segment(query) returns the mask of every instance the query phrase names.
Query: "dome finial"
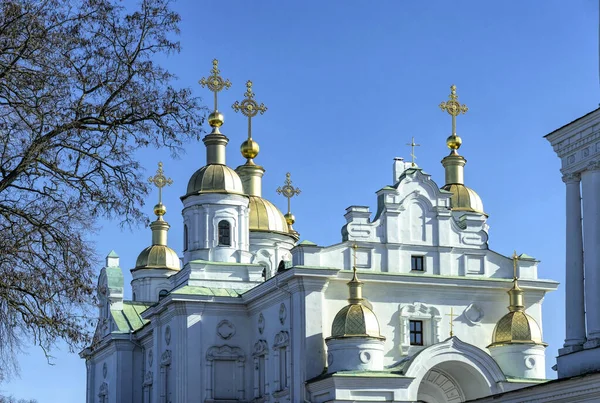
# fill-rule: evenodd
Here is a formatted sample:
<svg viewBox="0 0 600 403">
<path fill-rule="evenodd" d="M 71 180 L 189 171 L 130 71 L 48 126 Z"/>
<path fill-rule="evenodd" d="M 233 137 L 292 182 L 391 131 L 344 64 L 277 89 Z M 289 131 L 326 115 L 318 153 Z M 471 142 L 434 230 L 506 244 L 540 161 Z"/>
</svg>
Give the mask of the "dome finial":
<svg viewBox="0 0 600 403">
<path fill-rule="evenodd" d="M 363 283 L 358 279 L 357 274 L 356 257 L 356 253 L 358 246 L 355 242 L 352 246 L 353 260 L 353 267 L 352 265 L 353 272 L 353 276 L 350 282 L 347 284 L 349 288 L 349 295 L 348 302 L 351 304 L 359 304 L 363 301 L 362 292 L 362 287 Z"/>
<path fill-rule="evenodd" d="M 162 220 L 162 216 L 166 213 L 166 208 L 162 202 L 162 188 L 166 186 L 170 186 L 173 182 L 171 178 L 165 177 L 163 170 L 163 166 L 162 162 L 158 162 L 158 168 L 154 177 L 149 177 L 148 182 L 155 185 L 158 189 L 158 204 L 154 208 L 154 212 L 157 216 L 158 220 Z"/>
<path fill-rule="evenodd" d="M 292 187 L 291 174 L 286 172 L 286 178 L 284 186 L 276 188 L 276 192 L 282 195 L 287 198 L 288 206 L 288 211 L 284 216 L 288 224 L 290 231 L 294 233 L 297 232 L 291 227 L 295 222 L 295 218 L 291 211 L 291 198 L 301 193 L 301 189 Z"/>
<path fill-rule="evenodd" d="M 212 133 L 219 134 L 219 127 L 223 125 L 224 121 L 224 115 L 218 111 L 218 93 L 224 89 L 229 89 L 231 86 L 229 79 L 224 80 L 220 75 L 220 71 L 218 67 L 218 60 L 213 58 L 213 67 L 211 71 L 211 75 L 207 78 L 201 78 L 198 83 L 203 87 L 208 87 L 214 94 L 214 110 L 209 115 L 208 120 L 209 124 L 213 129 Z"/>
<path fill-rule="evenodd" d="M 267 107 L 262 103 L 260 105 L 253 99 L 255 95 L 252 90 L 253 82 L 248 80 L 246 84 L 247 89 L 244 95 L 247 97 L 240 102 L 236 101 L 231 107 L 237 112 L 241 112 L 244 116 L 248 117 L 248 138 L 241 146 L 241 152 L 245 159 L 247 157 L 247 164 L 254 164 L 253 159 L 259 154 L 259 146 L 252 138 L 252 118 L 256 116 L 260 112 L 261 115 L 267 111 Z"/>
<path fill-rule="evenodd" d="M 420 144 L 416 144 L 414 141 L 414 137 L 412 137 L 412 139 L 411 143 L 408 143 L 405 145 L 410 146 L 411 146 L 411 155 L 410 153 L 412 160 L 412 167 L 414 167 L 416 166 L 415 161 L 416 157 L 414 151 L 415 151 L 415 147 L 420 146 Z"/>
<path fill-rule="evenodd" d="M 518 282 L 517 270 L 519 257 L 514 250 L 512 257 L 513 263 L 513 287 L 508 291 L 509 295 L 509 300 L 510 304 L 508 308 L 510 312 L 520 311 L 524 311 L 523 290 L 519 287 Z"/>
<path fill-rule="evenodd" d="M 456 133 L 456 118 L 460 113 L 465 114 L 468 110 L 468 106 L 461 104 L 457 101 L 458 97 L 456 94 L 456 87 L 454 84 L 450 86 L 451 92 L 449 96 L 449 100 L 441 103 L 439 106 L 441 110 L 446 112 L 451 115 L 452 119 L 452 134 L 447 139 L 447 145 L 451 150 L 451 154 L 458 154 L 457 150 L 462 145 L 462 140 Z"/>
</svg>

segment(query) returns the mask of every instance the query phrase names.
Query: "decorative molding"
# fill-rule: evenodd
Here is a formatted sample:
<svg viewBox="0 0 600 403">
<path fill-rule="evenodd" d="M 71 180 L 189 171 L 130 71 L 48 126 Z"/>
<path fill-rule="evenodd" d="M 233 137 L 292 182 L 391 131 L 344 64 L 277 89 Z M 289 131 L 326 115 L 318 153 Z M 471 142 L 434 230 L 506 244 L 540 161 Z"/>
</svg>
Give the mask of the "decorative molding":
<svg viewBox="0 0 600 403">
<path fill-rule="evenodd" d="M 581 178 L 581 177 L 580 173 L 569 173 L 562 176 L 562 179 L 564 183 L 576 183 L 580 182 Z"/>
<path fill-rule="evenodd" d="M 263 313 L 260 313 L 259 317 L 258 318 L 258 330 L 261 335 L 263 334 L 265 325 L 265 319 Z"/>
<path fill-rule="evenodd" d="M 165 350 L 161 356 L 161 366 L 167 366 L 171 365 L 172 357 L 172 351 L 170 350 Z"/>
<path fill-rule="evenodd" d="M 234 325 L 229 321 L 225 319 L 226 320 L 223 320 L 218 324 L 216 329 L 218 336 L 225 340 L 229 339 L 235 335 L 236 329 Z"/>
<path fill-rule="evenodd" d="M 234 360 L 240 362 L 244 362 L 246 359 L 244 352 L 241 348 L 227 345 L 220 346 L 215 346 L 211 347 L 207 350 L 206 357 L 207 361 L 222 360 Z"/>
<path fill-rule="evenodd" d="M 440 342 L 440 323 L 442 318 L 439 310 L 435 307 L 419 302 L 402 306 L 400 310 L 400 344 L 399 348 L 402 355 L 408 355 L 411 351 L 409 350 L 421 349 L 425 346 L 432 345 Z M 419 320 L 423 321 L 423 346 L 410 346 L 410 320 Z"/>
<path fill-rule="evenodd" d="M 287 317 L 287 309 L 285 304 L 283 303 L 280 304 L 279 315 L 279 320 L 281 325 L 285 325 L 284 324 Z"/>
<path fill-rule="evenodd" d="M 106 362 L 103 363 L 102 372 L 103 378 L 106 379 L 107 375 L 107 366 Z"/>
<path fill-rule="evenodd" d="M 276 349 L 288 346 L 289 344 L 289 333 L 286 331 L 281 331 L 275 335 L 274 344 L 273 348 Z"/>
<path fill-rule="evenodd" d="M 474 325 L 478 325 L 481 321 L 484 315 L 483 309 L 476 304 L 472 303 L 464 309 L 463 314 L 466 320 L 470 323 Z"/>
<path fill-rule="evenodd" d="M 268 344 L 266 340 L 261 339 L 257 341 L 254 345 L 254 347 L 252 355 L 256 357 L 257 356 L 262 356 L 268 354 Z"/>
<path fill-rule="evenodd" d="M 107 382 L 103 382 L 100 387 L 99 390 L 98 396 L 100 397 L 104 397 L 108 396 L 108 384 Z"/>
<path fill-rule="evenodd" d="M 152 367 L 153 363 L 153 350 L 151 349 L 149 349 L 148 354 L 148 361 L 149 367 Z"/>
<path fill-rule="evenodd" d="M 171 329 L 169 325 L 167 325 L 165 329 L 165 341 L 167 345 L 169 345 L 171 340 Z"/>
</svg>

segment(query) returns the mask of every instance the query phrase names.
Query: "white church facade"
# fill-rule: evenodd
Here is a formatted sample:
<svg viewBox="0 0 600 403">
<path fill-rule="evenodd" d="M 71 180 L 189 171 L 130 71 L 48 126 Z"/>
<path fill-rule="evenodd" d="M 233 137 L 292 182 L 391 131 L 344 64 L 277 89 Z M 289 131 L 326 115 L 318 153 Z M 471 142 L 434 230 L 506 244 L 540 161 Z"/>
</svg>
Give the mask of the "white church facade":
<svg viewBox="0 0 600 403">
<path fill-rule="evenodd" d="M 377 190 L 377 212 L 362 206 L 347 207 L 341 242 L 326 247 L 299 239 L 290 210 L 285 215 L 261 195 L 261 179 L 265 170 L 254 162 L 259 150 L 250 130 L 241 150 L 248 162 L 234 169 L 226 166 L 227 137 L 220 132 L 224 119 L 217 107 L 217 93 L 230 83 L 222 79 L 215 60 L 211 77 L 203 81 L 215 94 L 215 107 L 208 120 L 213 131 L 204 138 L 207 163 L 191 176 L 183 198 L 184 249 L 182 258 L 168 246 L 164 204 L 155 205 L 156 220 L 150 225 L 153 244 L 141 252 L 132 271 L 132 301 L 123 300 L 125 283 L 117 254 L 110 253 L 98 279 L 100 318 L 93 343 L 81 353 L 87 364 L 87 402 L 158 402 L 162 403 L 213 402 L 462 402 L 545 382 L 545 345 L 542 333 L 542 303 L 545 293 L 557 289 L 557 282 L 538 277 L 538 261 L 526 254 L 505 256 L 488 249 L 487 213 L 477 193 L 464 184 L 465 159 L 458 151 L 462 142 L 455 132 L 455 118 L 467 108 L 458 102 L 454 85 L 449 100 L 440 106 L 452 116 L 452 135 L 446 140 L 451 153 L 442 160 L 446 175 L 441 187 L 422 168 L 398 158 L 393 161 L 391 183 Z M 245 99 L 233 106 L 250 120 L 267 109 L 256 101 L 249 81 Z M 152 181 L 161 189 L 167 181 L 161 167 Z M 279 191 L 289 198 L 297 191 L 289 181 Z"/>
</svg>

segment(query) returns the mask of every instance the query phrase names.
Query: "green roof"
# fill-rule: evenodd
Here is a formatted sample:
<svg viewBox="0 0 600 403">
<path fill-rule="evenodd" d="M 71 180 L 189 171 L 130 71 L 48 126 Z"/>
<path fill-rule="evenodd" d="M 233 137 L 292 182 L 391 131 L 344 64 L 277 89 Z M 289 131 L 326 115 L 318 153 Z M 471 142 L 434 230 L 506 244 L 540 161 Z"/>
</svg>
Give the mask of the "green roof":
<svg viewBox="0 0 600 403">
<path fill-rule="evenodd" d="M 117 253 L 113 250 L 111 250 L 111 252 L 106 256 L 109 257 L 113 258 L 117 258 L 119 257 Z"/>
<path fill-rule="evenodd" d="M 313 246 L 317 246 L 317 244 L 308 240 L 304 240 L 302 241 L 297 245 Z"/>
<path fill-rule="evenodd" d="M 144 326 L 149 321 L 141 317 L 141 315 L 147 308 L 154 304 L 137 302 L 123 301 L 123 310 L 111 310 L 111 315 L 115 324 L 117 327 L 119 332 L 127 333 L 138 330 Z"/>
<path fill-rule="evenodd" d="M 242 290 L 217 288 L 198 286 L 192 286 L 186 285 L 171 292 L 171 294 L 182 295 L 214 296 L 231 297 L 239 297 L 246 291 Z"/>
</svg>

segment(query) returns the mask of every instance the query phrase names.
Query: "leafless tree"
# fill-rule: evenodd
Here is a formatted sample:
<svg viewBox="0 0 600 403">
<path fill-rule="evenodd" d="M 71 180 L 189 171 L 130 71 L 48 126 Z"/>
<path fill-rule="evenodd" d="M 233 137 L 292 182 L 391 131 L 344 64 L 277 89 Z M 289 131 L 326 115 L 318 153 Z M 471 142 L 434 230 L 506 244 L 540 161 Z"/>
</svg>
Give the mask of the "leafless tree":
<svg viewBox="0 0 600 403">
<path fill-rule="evenodd" d="M 156 63 L 157 57 L 179 52 L 178 33 L 179 15 L 171 10 L 169 0 L 142 0 L 135 10 L 125 9 L 119 0 L 1 0 L 0 5 L 0 379 L 16 368 L 15 353 L 23 343 L 39 345 L 47 354 L 57 341 L 64 340 L 73 348 L 79 348 L 89 337 L 90 319 L 86 316 L 93 298 L 92 288 L 97 260 L 91 241 L 97 218 L 117 219 L 124 224 L 140 222 L 144 217 L 140 209 L 148 189 L 133 152 L 145 146 L 167 147 L 176 155 L 185 140 L 201 137 L 204 110 L 188 90 L 174 87 L 174 75 Z"/>
</svg>

